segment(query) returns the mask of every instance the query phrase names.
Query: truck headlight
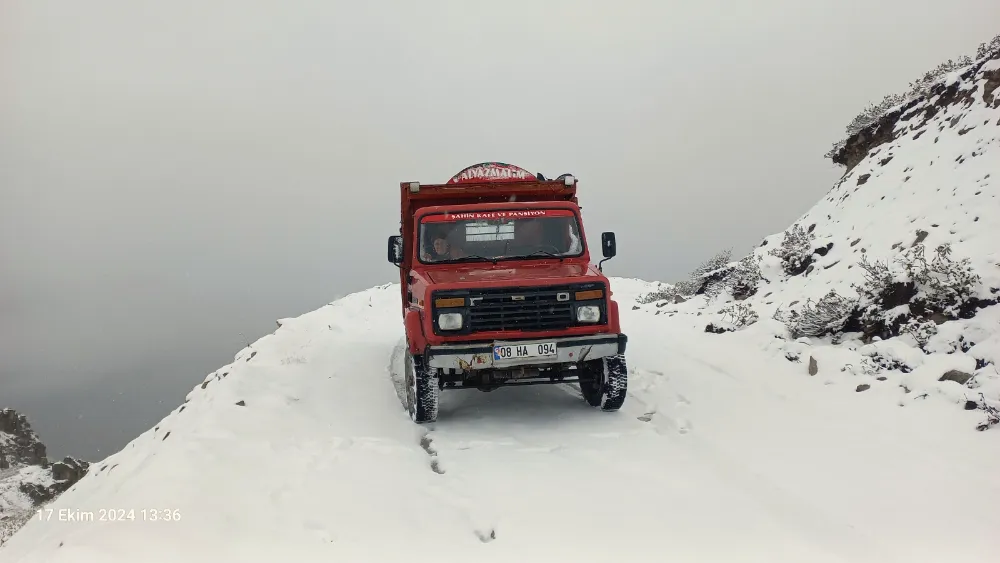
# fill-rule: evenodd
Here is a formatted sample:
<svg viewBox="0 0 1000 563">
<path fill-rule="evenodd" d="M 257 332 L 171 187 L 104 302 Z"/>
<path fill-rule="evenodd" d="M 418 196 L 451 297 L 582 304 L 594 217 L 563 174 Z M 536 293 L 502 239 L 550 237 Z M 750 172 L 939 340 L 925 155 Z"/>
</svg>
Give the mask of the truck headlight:
<svg viewBox="0 0 1000 563">
<path fill-rule="evenodd" d="M 577 308 L 577 321 L 583 323 L 595 323 L 599 321 L 601 316 L 600 310 L 598 306 L 582 306 Z"/>
<path fill-rule="evenodd" d="M 444 313 L 439 315 L 438 320 L 438 325 L 441 330 L 460 330 L 463 325 L 463 317 L 461 313 Z"/>
</svg>

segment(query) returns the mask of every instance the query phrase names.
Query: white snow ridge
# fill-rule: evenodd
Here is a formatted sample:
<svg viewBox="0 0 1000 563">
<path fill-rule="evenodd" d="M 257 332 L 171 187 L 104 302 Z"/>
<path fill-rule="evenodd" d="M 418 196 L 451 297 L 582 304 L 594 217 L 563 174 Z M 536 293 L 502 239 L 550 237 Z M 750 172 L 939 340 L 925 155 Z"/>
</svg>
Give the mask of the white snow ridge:
<svg viewBox="0 0 1000 563">
<path fill-rule="evenodd" d="M 778 233 L 743 261 L 719 260 L 701 278 L 674 287 L 621 278 L 611 279 L 628 337 L 629 399 L 618 413 L 589 408 L 573 387 L 555 386 L 444 392 L 438 422 L 421 426 L 410 423 L 391 381 L 402 331 L 396 284 L 355 293 L 296 319 L 283 319 L 278 330 L 251 345 L 193 389 L 184 404 L 119 452 L 91 466 L 90 473 L 31 520 L 0 551 L 2 563 L 183 561 L 414 562 L 566 561 L 987 562 L 1000 558 L 1000 426 L 988 423 L 1000 396 L 1000 305 L 995 304 L 1000 285 L 1000 89 L 1000 60 L 976 61 L 947 91 L 904 108 L 877 134 L 845 143 L 851 168 L 837 185 L 786 234 Z"/>
</svg>

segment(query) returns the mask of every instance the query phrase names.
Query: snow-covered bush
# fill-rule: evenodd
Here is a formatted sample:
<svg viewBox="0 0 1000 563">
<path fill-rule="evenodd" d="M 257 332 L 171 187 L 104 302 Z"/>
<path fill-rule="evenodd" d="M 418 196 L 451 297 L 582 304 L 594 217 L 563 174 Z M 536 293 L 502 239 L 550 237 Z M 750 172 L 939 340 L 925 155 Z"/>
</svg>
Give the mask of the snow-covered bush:
<svg viewBox="0 0 1000 563">
<path fill-rule="evenodd" d="M 961 308 L 974 299 L 978 292 L 981 278 L 973 269 L 968 258 L 956 262 L 951 259 L 952 248 L 946 243 L 935 248 L 935 255 L 929 263 L 925 257 L 923 244 L 917 245 L 907 251 L 900 261 L 909 279 L 915 281 L 918 291 L 916 297 L 934 312 L 939 312 L 953 318 L 958 317 L 961 312 Z"/>
<path fill-rule="evenodd" d="M 889 110 L 907 101 L 907 97 L 899 94 L 889 94 L 884 97 L 882 101 L 877 104 L 870 104 L 858 114 L 848 125 L 846 129 L 846 133 L 848 137 L 852 136 L 877 121 Z"/>
<path fill-rule="evenodd" d="M 736 302 L 724 308 L 719 312 L 722 314 L 723 319 L 727 319 L 733 325 L 738 328 L 742 328 L 756 323 L 759 319 L 758 313 L 754 310 L 750 304 L 743 302 Z"/>
<path fill-rule="evenodd" d="M 639 296 L 636 301 L 640 304 L 648 304 L 662 301 L 675 302 L 675 298 L 684 298 L 680 287 L 681 283 L 666 286 L 661 289 L 650 292 Z"/>
<path fill-rule="evenodd" d="M 822 336 L 841 332 L 856 309 L 858 301 L 840 295 L 832 290 L 816 302 L 808 299 L 800 312 L 792 310 L 785 312 L 780 309 L 776 310 L 773 318 L 783 323 L 793 338 Z"/>
<path fill-rule="evenodd" d="M 673 285 L 677 295 L 686 298 L 695 295 L 700 290 L 701 284 L 691 280 L 682 280 Z"/>
<path fill-rule="evenodd" d="M 926 72 L 916 80 L 910 83 L 907 91 L 902 94 L 890 94 L 885 96 L 882 101 L 877 104 L 868 104 L 848 125 L 845 131 L 848 139 L 875 123 L 893 108 L 930 93 L 933 87 L 943 79 L 947 74 L 961 69 L 973 63 L 973 58 L 966 56 L 962 56 L 955 60 L 949 60 L 941 63 L 934 68 Z M 975 56 L 976 60 L 1000 55 L 1000 35 L 996 35 L 991 41 L 982 43 L 978 48 Z M 831 159 L 842 150 L 846 143 L 846 139 L 837 142 L 824 156 Z"/>
<path fill-rule="evenodd" d="M 751 296 L 756 293 L 762 278 L 760 267 L 762 256 L 751 253 L 739 261 L 726 279 L 726 285 L 735 299 L 741 300 Z"/>
<path fill-rule="evenodd" d="M 789 275 L 797 275 L 805 271 L 811 261 L 811 257 L 813 253 L 812 244 L 814 235 L 796 224 L 785 231 L 780 247 L 771 250 L 769 254 L 781 259 L 784 271 Z"/>
<path fill-rule="evenodd" d="M 710 299 L 713 299 L 727 289 L 735 299 L 742 300 L 755 294 L 762 278 L 760 267 L 761 256 L 751 253 L 737 262 L 730 262 L 732 249 L 725 249 L 704 262 L 691 272 L 688 278 L 665 288 L 640 296 L 638 302 L 645 304 L 661 301 L 679 302 L 695 295 L 704 295 Z"/>
<path fill-rule="evenodd" d="M 692 294 L 704 294 L 710 298 L 716 297 L 725 287 L 725 280 L 733 266 L 730 262 L 731 254 L 731 249 L 726 249 L 721 251 L 708 260 L 704 262 L 690 274 L 689 279 L 691 284 L 690 289 L 694 290 Z"/>
<path fill-rule="evenodd" d="M 910 335 L 917 343 L 922 350 L 934 336 L 938 333 L 937 324 L 932 321 L 915 319 L 911 318 L 902 325 L 900 332 Z"/>
<path fill-rule="evenodd" d="M 733 268 L 729 262 L 731 254 L 731 249 L 725 249 L 701 264 L 689 275 L 688 279 L 677 282 L 669 287 L 640 296 L 637 302 L 645 304 L 661 301 L 676 301 L 689 298 L 697 294 L 707 293 L 711 290 L 710 297 L 717 295 L 721 287 L 716 284 Z"/>
<path fill-rule="evenodd" d="M 909 91 L 902 97 L 904 101 L 918 97 L 927 95 L 931 90 L 933 86 L 949 73 L 959 70 L 973 63 L 972 57 L 966 56 L 962 56 L 955 60 L 949 60 L 939 64 L 937 67 L 928 71 L 915 81 L 910 83 Z"/>
<path fill-rule="evenodd" d="M 877 375 L 884 371 L 900 371 L 907 374 L 913 370 L 904 362 L 875 353 L 862 358 L 860 364 L 862 372 L 868 375 Z"/>
<path fill-rule="evenodd" d="M 721 294 L 727 287 L 726 279 L 732 268 L 725 268 L 717 271 L 706 277 L 700 293 L 705 295 L 710 300 L 715 298 Z"/>
<path fill-rule="evenodd" d="M 877 261 L 869 262 L 864 256 L 858 265 L 865 270 L 865 282 L 854 287 L 861 296 L 860 319 L 868 334 L 888 332 L 889 335 L 897 335 L 901 332 L 919 332 L 914 336 L 922 346 L 936 331 L 929 331 L 928 322 L 936 319 L 940 321 L 961 318 L 970 305 L 975 303 L 981 278 L 972 268 L 967 258 L 957 261 L 952 260 L 950 244 L 937 246 L 933 259 L 927 261 L 923 244 L 917 244 L 906 251 L 893 263 Z"/>
<path fill-rule="evenodd" d="M 984 411 L 986 414 L 986 419 L 975 428 L 980 431 L 984 431 L 992 426 L 1000 424 L 1000 409 L 990 404 L 982 393 L 979 394 L 980 400 L 978 401 L 969 401 L 974 404 L 973 408 Z"/>
<path fill-rule="evenodd" d="M 1000 55 L 1000 33 L 991 40 L 992 41 L 981 43 L 977 50 L 976 59 L 980 59 L 988 57 L 994 57 Z"/>
<path fill-rule="evenodd" d="M 724 249 L 703 263 L 690 274 L 690 279 L 694 280 L 702 278 L 725 267 L 729 264 L 731 256 L 731 249 Z"/>
</svg>

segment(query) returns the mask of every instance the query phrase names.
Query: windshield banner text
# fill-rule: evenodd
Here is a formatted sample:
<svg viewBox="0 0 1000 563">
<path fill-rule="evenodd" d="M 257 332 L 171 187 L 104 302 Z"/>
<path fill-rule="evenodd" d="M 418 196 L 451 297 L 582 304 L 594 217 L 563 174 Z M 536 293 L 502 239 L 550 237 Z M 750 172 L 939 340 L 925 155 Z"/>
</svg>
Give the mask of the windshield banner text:
<svg viewBox="0 0 1000 563">
<path fill-rule="evenodd" d="M 478 212 L 454 213 L 449 213 L 429 215 L 423 219 L 423 222 L 449 222 L 464 221 L 487 220 L 509 220 L 554 217 L 565 217 L 572 216 L 573 212 L 569 210 L 538 209 L 536 210 L 521 210 Z"/>
</svg>

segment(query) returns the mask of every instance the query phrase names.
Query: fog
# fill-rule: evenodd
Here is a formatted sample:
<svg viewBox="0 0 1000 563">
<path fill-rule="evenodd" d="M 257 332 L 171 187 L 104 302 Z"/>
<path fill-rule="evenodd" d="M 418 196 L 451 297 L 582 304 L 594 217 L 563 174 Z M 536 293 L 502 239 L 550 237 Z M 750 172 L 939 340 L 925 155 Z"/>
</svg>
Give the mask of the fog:
<svg viewBox="0 0 1000 563">
<path fill-rule="evenodd" d="M 188 391 L 248 343 L 275 329 L 275 319 L 300 315 L 348 293 L 399 278 L 385 258 L 385 239 L 398 229 L 398 182 L 442 182 L 467 165 L 495 159 L 553 177 L 566 171 L 578 176 L 587 234 L 616 231 L 620 255 L 605 265 L 609 275 L 674 281 L 721 248 L 744 254 L 764 236 L 784 229 L 825 193 L 841 171 L 821 157 L 863 105 L 898 90 L 942 60 L 969 53 L 999 31 L 1000 5 L 994 0 L 955 0 L 948 3 L 907 0 L 860 1 L 654 2 L 303 2 L 94 0 L 82 2 L 0 0 L 0 403 L 26 412 L 54 457 L 73 455 L 95 460 L 110 455 L 182 402 Z"/>
</svg>

